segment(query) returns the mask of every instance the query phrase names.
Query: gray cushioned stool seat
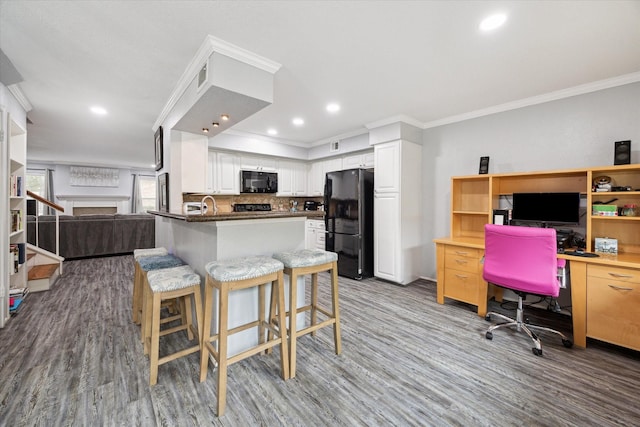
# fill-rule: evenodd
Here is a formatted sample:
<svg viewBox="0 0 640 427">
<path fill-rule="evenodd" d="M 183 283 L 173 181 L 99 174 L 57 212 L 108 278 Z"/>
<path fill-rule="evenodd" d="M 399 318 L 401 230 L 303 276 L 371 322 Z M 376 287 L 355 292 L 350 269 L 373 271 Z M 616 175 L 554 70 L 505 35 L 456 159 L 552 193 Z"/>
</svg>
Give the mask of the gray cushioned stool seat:
<svg viewBox="0 0 640 427">
<path fill-rule="evenodd" d="M 180 289 L 200 284 L 200 278 L 189 265 L 184 265 L 177 267 L 160 269 L 147 272 L 147 280 L 153 293 L 159 292 L 163 292 Z"/>
<path fill-rule="evenodd" d="M 284 269 L 283 263 L 270 257 L 260 256 L 247 257 L 216 261 L 209 262 L 205 267 L 206 271 L 212 278 L 221 282 L 226 282 L 237 281 L 255 278 L 266 275 L 271 274 Z"/>
<path fill-rule="evenodd" d="M 160 269 L 177 267 L 186 264 L 181 259 L 173 255 L 164 255 L 162 256 L 156 256 L 142 257 L 137 260 L 141 270 L 146 272 Z"/>
<path fill-rule="evenodd" d="M 163 247 L 156 247 L 158 248 L 138 249 L 134 249 L 133 253 L 134 255 L 134 259 L 137 261 L 139 258 L 153 256 L 161 256 L 168 255 L 167 249 Z"/>
<path fill-rule="evenodd" d="M 273 258 L 277 259 L 283 263 L 285 267 L 290 268 L 307 267 L 324 264 L 335 261 L 337 261 L 338 257 L 336 253 L 317 249 L 305 249 L 301 250 L 286 252 L 281 252 L 273 254 Z"/>
</svg>

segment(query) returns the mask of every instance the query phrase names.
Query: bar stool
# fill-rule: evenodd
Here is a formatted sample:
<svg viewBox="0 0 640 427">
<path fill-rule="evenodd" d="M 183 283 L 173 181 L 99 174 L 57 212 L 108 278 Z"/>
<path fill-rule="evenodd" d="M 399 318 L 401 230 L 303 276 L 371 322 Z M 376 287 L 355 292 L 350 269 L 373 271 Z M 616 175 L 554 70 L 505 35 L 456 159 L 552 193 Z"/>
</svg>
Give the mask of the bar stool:
<svg viewBox="0 0 640 427">
<path fill-rule="evenodd" d="M 145 354 L 150 353 L 150 385 L 157 384 L 158 366 L 181 357 L 200 351 L 200 340 L 199 327 L 202 323 L 202 307 L 200 283 L 200 276 L 196 274 L 190 266 L 185 265 L 177 267 L 154 270 L 147 273 L 146 280 L 147 286 L 144 287 L 144 340 Z M 159 356 L 159 337 L 185 330 L 189 340 L 197 339 L 197 345 L 192 346 L 161 358 Z M 183 313 L 181 325 L 163 330 L 160 329 L 160 314 L 161 304 L 163 300 L 177 298 L 183 301 Z M 191 299 L 192 297 L 196 315 L 196 325 L 193 324 Z"/>
<path fill-rule="evenodd" d="M 157 270 L 177 267 L 186 264 L 181 259 L 173 255 L 168 254 L 161 256 L 151 256 L 139 258 L 137 262 L 139 270 L 139 275 L 138 279 L 140 288 L 138 299 L 137 308 L 139 321 L 141 324 L 141 342 L 144 342 L 144 332 L 145 310 L 143 293 L 147 278 L 149 272 Z M 175 320 L 182 315 L 178 314 L 162 319 L 162 323 L 169 322 Z"/>
<path fill-rule="evenodd" d="M 266 304 L 265 295 L 265 286 L 271 281 L 271 294 L 278 309 L 280 324 L 284 324 L 285 320 L 284 311 L 283 266 L 281 262 L 268 257 L 257 256 L 210 262 L 205 266 L 207 273 L 204 298 L 204 321 L 202 329 L 202 343 L 200 381 L 206 380 L 208 365 L 208 354 L 212 354 L 218 364 L 218 385 L 217 410 L 218 416 L 223 416 L 226 402 L 227 370 L 229 365 L 271 348 L 279 344 L 281 355 L 281 374 L 283 379 L 287 380 L 289 368 L 286 332 L 282 334 L 267 321 L 265 313 Z M 228 330 L 229 294 L 234 291 L 258 286 L 258 320 Z M 254 327 L 258 327 L 258 345 L 231 357 L 228 356 L 228 336 Z M 218 289 L 218 334 L 210 335 L 211 320 L 215 307 L 213 307 L 213 288 Z M 270 339 L 265 341 L 265 332 L 268 328 L 270 332 Z M 213 347 L 212 342 L 218 342 L 218 351 Z"/>
<path fill-rule="evenodd" d="M 341 352 L 340 318 L 339 313 L 337 262 L 338 257 L 336 253 L 317 249 L 306 249 L 297 251 L 276 253 L 272 257 L 284 263 L 284 273 L 290 277 L 289 294 L 290 310 L 286 313 L 289 317 L 289 342 L 290 378 L 294 378 L 296 371 L 296 354 L 297 338 L 310 333 L 314 336 L 317 330 L 326 326 L 333 325 L 335 352 L 338 356 Z M 318 305 L 317 289 L 318 285 L 318 272 L 331 271 L 331 295 L 332 307 L 330 311 Z M 297 277 L 303 275 L 311 274 L 311 303 L 297 309 Z M 297 331 L 297 323 L 296 314 L 311 311 L 310 326 Z M 326 316 L 326 320 L 318 322 L 317 315 L 318 311 Z M 271 304 L 270 316 L 273 321 L 274 303 L 272 299 Z"/>
<path fill-rule="evenodd" d="M 140 316 L 142 303 L 142 285 L 143 281 L 142 274 L 138 262 L 140 258 L 152 256 L 161 256 L 168 255 L 167 249 L 163 247 L 157 247 L 159 248 L 137 249 L 133 250 L 134 260 L 134 278 L 133 285 L 132 308 L 132 314 L 133 322 L 137 324 L 141 322 Z"/>
</svg>

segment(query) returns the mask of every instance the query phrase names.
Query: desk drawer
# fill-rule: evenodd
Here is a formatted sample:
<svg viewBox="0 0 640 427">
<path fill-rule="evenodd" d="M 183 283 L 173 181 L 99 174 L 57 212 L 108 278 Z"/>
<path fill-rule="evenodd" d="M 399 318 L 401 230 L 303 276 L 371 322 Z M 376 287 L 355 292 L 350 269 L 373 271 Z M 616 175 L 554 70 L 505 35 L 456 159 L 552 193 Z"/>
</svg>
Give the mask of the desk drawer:
<svg viewBox="0 0 640 427">
<path fill-rule="evenodd" d="M 444 297 L 450 298 L 472 304 L 478 305 L 478 295 L 479 291 L 478 282 L 478 275 L 469 273 L 465 271 L 447 268 L 445 271 Z"/>
<path fill-rule="evenodd" d="M 640 270 L 608 266 L 604 265 L 590 264 L 587 267 L 587 275 L 590 277 L 594 277 L 612 280 L 616 280 L 624 282 L 640 284 Z"/>
<path fill-rule="evenodd" d="M 476 249 L 472 249 L 451 247 L 447 247 L 445 251 L 445 270 L 453 269 L 471 273 L 477 273 L 479 266 L 479 261 L 481 256 L 480 251 Z"/>
<path fill-rule="evenodd" d="M 640 319 L 637 315 L 640 305 L 640 284 L 622 280 L 614 280 L 597 277 L 590 277 L 587 284 L 587 336 L 625 347 L 640 350 Z"/>
</svg>

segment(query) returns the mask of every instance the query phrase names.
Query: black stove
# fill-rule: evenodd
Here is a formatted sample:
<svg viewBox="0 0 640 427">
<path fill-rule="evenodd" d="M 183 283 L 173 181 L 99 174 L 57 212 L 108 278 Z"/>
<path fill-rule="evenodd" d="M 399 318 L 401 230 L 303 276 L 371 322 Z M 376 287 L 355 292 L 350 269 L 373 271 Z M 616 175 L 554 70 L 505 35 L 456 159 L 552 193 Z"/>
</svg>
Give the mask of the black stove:
<svg viewBox="0 0 640 427">
<path fill-rule="evenodd" d="M 267 211 L 271 211 L 271 204 L 266 203 L 268 204 L 234 204 L 233 211 L 236 212 L 246 212 Z"/>
</svg>

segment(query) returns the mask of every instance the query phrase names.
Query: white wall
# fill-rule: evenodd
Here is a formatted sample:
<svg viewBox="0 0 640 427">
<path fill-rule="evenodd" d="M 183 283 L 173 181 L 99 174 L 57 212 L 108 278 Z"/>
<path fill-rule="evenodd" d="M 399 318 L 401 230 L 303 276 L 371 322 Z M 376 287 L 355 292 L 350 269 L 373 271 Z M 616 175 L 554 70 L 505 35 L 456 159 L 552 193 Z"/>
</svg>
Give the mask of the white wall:
<svg viewBox="0 0 640 427">
<path fill-rule="evenodd" d="M 116 187 L 100 187 L 74 186 L 70 185 L 70 165 L 61 165 L 33 163 L 28 163 L 28 169 L 54 169 L 54 190 L 56 195 L 87 196 L 117 196 L 130 197 L 132 192 L 132 174 L 140 173 L 153 176 L 155 172 L 147 170 L 119 169 L 119 185 Z M 71 205 L 67 206 L 67 201 L 55 199 L 54 202 L 65 208 L 65 214 L 72 215 Z M 130 213 L 130 200 L 122 201 L 123 210 Z"/>
<path fill-rule="evenodd" d="M 450 176 L 478 174 L 480 156 L 490 156 L 489 173 L 518 172 L 613 165 L 614 141 L 632 140 L 632 163 L 640 163 L 640 82 L 618 87 L 465 121 L 424 130 L 423 135 L 423 240 L 424 244 L 422 276 L 435 278 L 435 246 L 432 241 L 436 237 L 448 236 L 450 224 Z"/>
</svg>

